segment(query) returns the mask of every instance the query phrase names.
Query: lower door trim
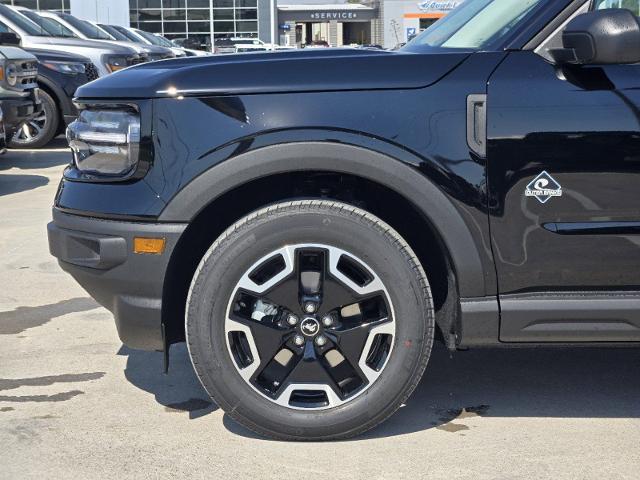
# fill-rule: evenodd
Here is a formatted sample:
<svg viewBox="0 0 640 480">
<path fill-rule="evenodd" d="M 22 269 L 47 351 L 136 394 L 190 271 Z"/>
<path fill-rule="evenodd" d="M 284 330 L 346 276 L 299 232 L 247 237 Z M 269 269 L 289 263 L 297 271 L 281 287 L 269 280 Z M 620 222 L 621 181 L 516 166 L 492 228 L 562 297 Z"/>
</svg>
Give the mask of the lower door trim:
<svg viewBox="0 0 640 480">
<path fill-rule="evenodd" d="M 500 295 L 500 341 L 505 342 L 633 342 L 640 341 L 640 292 L 554 292 Z"/>
</svg>

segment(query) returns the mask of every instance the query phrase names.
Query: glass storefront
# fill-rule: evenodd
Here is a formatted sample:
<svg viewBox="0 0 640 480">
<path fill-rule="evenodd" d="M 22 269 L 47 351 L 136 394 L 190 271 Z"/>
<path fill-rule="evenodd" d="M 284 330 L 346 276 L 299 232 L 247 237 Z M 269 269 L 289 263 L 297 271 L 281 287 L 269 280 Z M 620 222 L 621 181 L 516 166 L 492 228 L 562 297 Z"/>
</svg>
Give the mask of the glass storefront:
<svg viewBox="0 0 640 480">
<path fill-rule="evenodd" d="M 70 0 L 0 0 L 0 3 L 8 5 L 19 6 L 37 10 L 60 11 L 70 13 Z"/>
<path fill-rule="evenodd" d="M 171 39 L 182 41 L 187 48 L 202 48 L 210 50 L 211 46 L 211 38 L 217 38 L 233 36 L 244 37 L 258 37 L 258 25 L 257 0 L 129 0 L 130 6 L 130 22 L 132 27 L 154 33 L 159 33 Z"/>
</svg>

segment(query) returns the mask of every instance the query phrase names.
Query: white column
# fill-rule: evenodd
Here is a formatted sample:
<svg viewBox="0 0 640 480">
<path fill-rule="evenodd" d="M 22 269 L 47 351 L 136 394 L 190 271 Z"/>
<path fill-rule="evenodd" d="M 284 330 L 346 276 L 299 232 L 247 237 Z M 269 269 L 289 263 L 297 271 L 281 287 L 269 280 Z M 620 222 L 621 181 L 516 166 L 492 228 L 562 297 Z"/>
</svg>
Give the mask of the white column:
<svg viewBox="0 0 640 480">
<path fill-rule="evenodd" d="M 71 14 L 85 20 L 86 20 L 130 27 L 129 6 L 129 0 L 71 0 L 70 4 Z"/>
</svg>

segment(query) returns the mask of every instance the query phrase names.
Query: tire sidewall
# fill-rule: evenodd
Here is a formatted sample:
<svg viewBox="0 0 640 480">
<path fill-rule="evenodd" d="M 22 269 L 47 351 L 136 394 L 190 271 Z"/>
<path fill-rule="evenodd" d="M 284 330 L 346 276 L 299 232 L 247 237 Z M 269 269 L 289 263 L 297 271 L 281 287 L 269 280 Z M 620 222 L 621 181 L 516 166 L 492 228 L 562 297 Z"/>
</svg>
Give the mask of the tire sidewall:
<svg viewBox="0 0 640 480">
<path fill-rule="evenodd" d="M 9 143 L 9 148 L 20 149 L 40 148 L 48 144 L 54 137 L 59 125 L 59 111 L 56 102 L 49 93 L 41 89 L 39 93 L 43 109 L 45 109 L 46 115 L 46 120 L 43 130 L 43 134 L 37 141 L 33 141 L 28 143 L 23 142 L 19 143 L 12 140 L 18 134 L 18 130 L 14 133 L 13 137 Z"/>
<path fill-rule="evenodd" d="M 407 254 L 387 232 L 358 215 L 318 208 L 314 210 L 284 212 L 280 215 L 258 216 L 215 244 L 205 257 L 194 279 L 187 310 L 187 339 L 195 367 L 206 389 L 225 411 L 230 412 L 249 428 L 309 439 L 330 437 L 336 432 L 353 432 L 378 423 L 398 407 L 398 402 L 416 382 L 415 375 L 420 376 L 424 354 L 428 355 L 433 341 L 433 317 L 429 302 L 425 305 L 424 288 Z M 325 244 L 342 249 L 363 261 L 379 276 L 387 289 L 395 316 L 396 330 L 392 352 L 380 376 L 365 392 L 345 404 L 330 409 L 303 411 L 280 406 L 263 397 L 242 379 L 228 351 L 225 335 L 225 322 L 229 301 L 241 277 L 259 259 L 284 246 L 303 243 Z"/>
</svg>

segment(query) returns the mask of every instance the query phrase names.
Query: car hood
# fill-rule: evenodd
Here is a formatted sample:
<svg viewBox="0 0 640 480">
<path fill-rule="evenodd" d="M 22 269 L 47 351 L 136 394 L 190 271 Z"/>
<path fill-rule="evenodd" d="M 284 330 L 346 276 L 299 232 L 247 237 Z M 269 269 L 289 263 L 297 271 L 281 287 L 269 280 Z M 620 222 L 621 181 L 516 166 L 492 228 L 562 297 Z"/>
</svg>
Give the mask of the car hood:
<svg viewBox="0 0 640 480">
<path fill-rule="evenodd" d="M 59 51 L 35 48 L 25 48 L 24 50 L 36 56 L 39 61 L 52 61 L 67 62 L 88 63 L 91 61 L 86 57 L 70 53 Z"/>
<path fill-rule="evenodd" d="M 347 49 L 320 49 L 316 50 L 285 51 L 185 58 L 146 63 L 120 71 L 81 87 L 77 93 L 77 97 L 92 98 L 160 98 L 178 95 L 191 96 L 261 93 L 418 88 L 433 84 L 461 63 L 470 53 L 432 53 L 428 54 Z"/>
<path fill-rule="evenodd" d="M 36 60 L 36 57 L 32 54 L 22 49 L 17 47 L 7 46 L 2 46 L 0 49 L 0 55 L 8 60 Z"/>
<path fill-rule="evenodd" d="M 74 47 L 89 48 L 97 50 L 101 50 L 106 53 L 129 55 L 133 53 L 131 48 L 110 43 L 75 38 L 28 36 L 28 42 L 30 45 L 34 44 L 43 45 L 43 48 L 49 48 L 59 50 L 63 47 Z"/>
</svg>

